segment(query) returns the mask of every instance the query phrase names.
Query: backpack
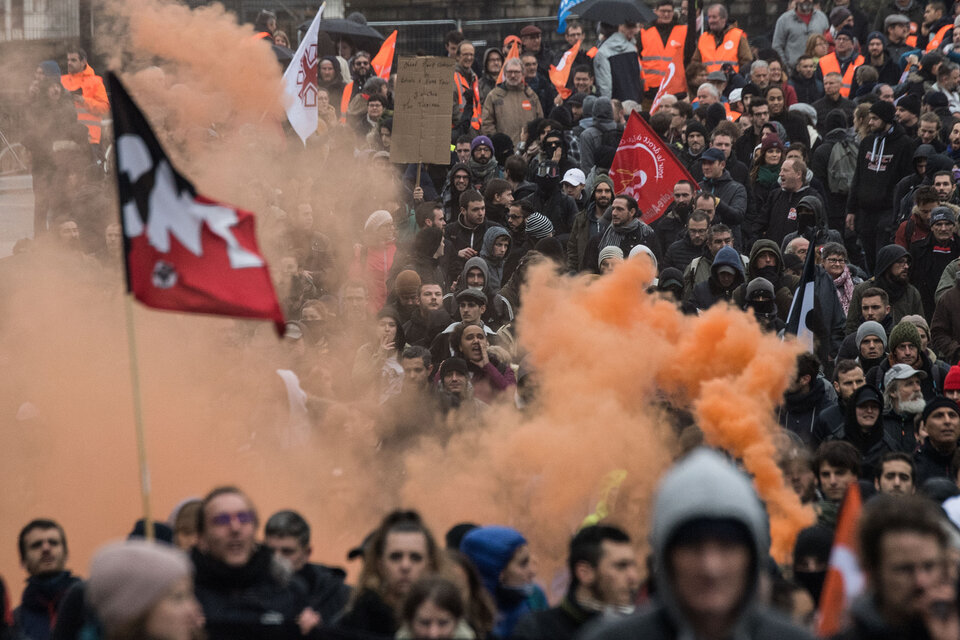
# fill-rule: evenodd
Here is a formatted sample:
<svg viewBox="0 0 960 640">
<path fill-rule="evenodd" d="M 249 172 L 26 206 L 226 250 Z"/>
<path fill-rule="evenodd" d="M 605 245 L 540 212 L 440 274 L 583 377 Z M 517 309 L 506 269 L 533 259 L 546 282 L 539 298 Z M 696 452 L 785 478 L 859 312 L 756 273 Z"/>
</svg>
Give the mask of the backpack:
<svg viewBox="0 0 960 640">
<path fill-rule="evenodd" d="M 847 137 L 834 144 L 831 150 L 827 166 L 828 174 L 828 186 L 831 193 L 848 194 L 856 170 L 858 149 L 857 141 Z"/>
</svg>

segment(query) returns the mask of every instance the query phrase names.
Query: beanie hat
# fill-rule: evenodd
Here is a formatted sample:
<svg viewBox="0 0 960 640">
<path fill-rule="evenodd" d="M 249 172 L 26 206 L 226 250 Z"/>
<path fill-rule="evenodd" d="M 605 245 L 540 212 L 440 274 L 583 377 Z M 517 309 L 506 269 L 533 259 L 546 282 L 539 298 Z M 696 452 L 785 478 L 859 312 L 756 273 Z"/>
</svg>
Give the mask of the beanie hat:
<svg viewBox="0 0 960 640">
<path fill-rule="evenodd" d="M 921 100 L 916 94 L 906 94 L 899 99 L 895 104 L 900 107 L 916 115 L 920 115 Z"/>
<path fill-rule="evenodd" d="M 644 253 L 652 262 L 655 271 L 659 271 L 658 259 L 652 250 L 647 246 L 642 244 L 638 244 L 631 249 L 626 259 L 631 259 Z"/>
<path fill-rule="evenodd" d="M 366 221 L 364 227 L 364 231 L 370 233 L 377 231 L 383 225 L 393 222 L 393 217 L 387 210 L 377 210 L 370 215 Z"/>
<path fill-rule="evenodd" d="M 886 38 L 881 32 L 877 31 L 873 31 L 868 34 L 866 41 L 866 44 L 868 44 L 875 39 L 880 40 L 883 45 L 886 46 L 887 42 Z"/>
<path fill-rule="evenodd" d="M 761 144 L 761 159 L 767 151 L 774 148 L 778 149 L 782 152 L 785 148 L 779 136 L 771 132 L 764 135 Z"/>
<path fill-rule="evenodd" d="M 39 66 L 42 71 L 45 78 L 59 82 L 61 78 L 61 70 L 58 63 L 53 60 L 45 60 L 40 63 Z"/>
<path fill-rule="evenodd" d="M 946 396 L 934 396 L 925 406 L 921 415 L 921 418 L 924 423 L 932 412 L 940 408 L 948 408 L 959 414 L 960 414 L 960 408 L 955 401 L 945 397 Z"/>
<path fill-rule="evenodd" d="M 945 391 L 950 390 L 955 390 L 960 389 L 960 365 L 954 365 L 949 370 L 943 382 L 943 388 Z"/>
<path fill-rule="evenodd" d="M 856 41 L 856 32 L 850 26 L 841 28 L 835 35 L 834 37 L 835 41 L 838 36 L 845 36 L 849 38 L 853 41 Z"/>
<path fill-rule="evenodd" d="M 880 338 L 886 351 L 887 345 L 887 338 L 886 331 L 880 323 L 873 321 L 866 321 L 859 326 L 856 335 L 856 342 L 858 348 L 865 338 L 869 336 L 875 336 Z"/>
<path fill-rule="evenodd" d="M 923 316 L 919 315 L 909 315 L 901 318 L 901 322 L 909 322 L 915 326 L 919 329 L 923 329 L 929 337 L 931 331 L 927 322 Z"/>
<path fill-rule="evenodd" d="M 921 342 L 919 332 L 913 323 L 901 321 L 891 330 L 888 341 L 889 350 L 892 354 L 898 346 L 907 342 L 911 343 L 919 349 Z"/>
<path fill-rule="evenodd" d="M 830 11 L 829 18 L 831 26 L 837 28 L 852 15 L 850 11 L 844 7 L 836 7 Z"/>
<path fill-rule="evenodd" d="M 592 117 L 593 108 L 597 100 L 597 97 L 593 95 L 588 95 L 583 99 L 582 106 L 582 113 L 584 118 L 588 118 Z"/>
<path fill-rule="evenodd" d="M 674 288 L 682 288 L 683 284 L 683 278 L 682 273 L 680 270 L 673 267 L 667 267 L 661 273 L 657 285 L 658 289 L 663 290 Z"/>
<path fill-rule="evenodd" d="M 691 119 L 687 121 L 686 128 L 686 132 L 688 136 L 692 132 L 698 132 L 706 138 L 707 136 L 707 132 L 704 126 L 699 122 L 701 121 L 695 119 Z"/>
<path fill-rule="evenodd" d="M 936 108 L 943 107 L 947 107 L 949 103 L 947 95 L 940 91 L 931 91 L 933 90 L 927 92 L 924 96 L 923 102 L 932 107 Z"/>
<path fill-rule="evenodd" d="M 169 590 L 174 583 L 192 574 L 192 567 L 186 555 L 180 550 L 170 546 L 139 540 L 112 543 L 100 549 L 92 560 L 86 591 L 87 600 L 107 629 L 112 629 L 136 619 L 148 612 Z"/>
<path fill-rule="evenodd" d="M 610 258 L 619 258 L 621 262 L 625 258 L 622 250 L 619 246 L 611 245 L 600 250 L 598 260 L 598 268 L 602 265 L 603 261 Z"/>
<path fill-rule="evenodd" d="M 754 301 L 762 297 L 772 299 L 776 298 L 773 285 L 766 279 L 761 277 L 757 277 L 750 281 L 746 289 L 746 295 L 745 297 L 747 301 Z"/>
<path fill-rule="evenodd" d="M 845 112 L 841 109 L 832 109 L 827 114 L 824 121 L 824 127 L 827 132 L 838 128 L 845 129 L 849 126 L 849 121 Z"/>
<path fill-rule="evenodd" d="M 822 526 L 816 525 L 800 531 L 795 543 L 793 556 L 795 564 L 800 560 L 808 556 L 812 556 L 825 563 L 829 560 L 833 542 L 833 532 L 829 529 Z"/>
<path fill-rule="evenodd" d="M 903 257 L 910 255 L 905 248 L 898 244 L 890 244 L 883 247 L 878 251 L 875 264 L 875 274 L 879 276 L 883 275 L 887 270 Z"/>
<path fill-rule="evenodd" d="M 548 237 L 553 233 L 554 229 L 552 222 L 545 216 L 542 213 L 534 212 L 527 217 L 525 224 L 525 232 L 536 240 L 539 240 Z"/>
<path fill-rule="evenodd" d="M 891 125 L 894 121 L 895 115 L 895 109 L 893 104 L 880 100 L 871 105 L 869 112 L 879 118 L 884 122 Z"/>
<path fill-rule="evenodd" d="M 395 279 L 395 290 L 398 295 L 410 295 L 418 293 L 421 283 L 421 279 L 417 272 L 409 269 L 400 272 Z"/>
<path fill-rule="evenodd" d="M 500 526 L 487 526 L 472 530 L 461 540 L 460 551 L 469 557 L 480 573 L 485 586 L 491 594 L 496 594 L 499 583 L 500 575 L 509 563 L 518 548 L 528 543 L 523 535 L 511 528 Z"/>
<path fill-rule="evenodd" d="M 438 375 L 439 379 L 442 381 L 446 374 L 452 372 L 458 372 L 465 376 L 469 375 L 466 361 L 458 357 L 451 357 L 446 359 L 441 363 Z"/>
<path fill-rule="evenodd" d="M 479 146 L 484 145 L 488 147 L 492 152 L 494 149 L 493 143 L 490 138 L 484 135 L 481 135 L 474 138 L 471 142 L 471 152 Z"/>
</svg>

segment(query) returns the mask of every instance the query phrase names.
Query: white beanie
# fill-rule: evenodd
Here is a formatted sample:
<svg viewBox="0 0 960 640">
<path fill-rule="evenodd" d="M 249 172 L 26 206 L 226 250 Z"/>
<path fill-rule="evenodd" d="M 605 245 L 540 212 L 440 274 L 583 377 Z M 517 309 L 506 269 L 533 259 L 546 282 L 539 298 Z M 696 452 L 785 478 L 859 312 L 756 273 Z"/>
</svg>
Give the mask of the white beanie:
<svg viewBox="0 0 960 640">
<path fill-rule="evenodd" d="M 370 233 L 377 231 L 383 225 L 393 222 L 393 217 L 387 210 L 377 210 L 370 215 L 366 221 L 364 227 L 364 231 Z"/>
</svg>

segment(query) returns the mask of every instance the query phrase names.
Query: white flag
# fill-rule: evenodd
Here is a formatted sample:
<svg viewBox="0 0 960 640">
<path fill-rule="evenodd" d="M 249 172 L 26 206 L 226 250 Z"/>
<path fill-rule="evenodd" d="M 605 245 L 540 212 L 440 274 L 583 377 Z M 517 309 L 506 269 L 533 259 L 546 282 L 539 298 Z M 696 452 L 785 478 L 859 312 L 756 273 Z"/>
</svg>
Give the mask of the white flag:
<svg viewBox="0 0 960 640">
<path fill-rule="evenodd" d="M 318 27 L 325 4 L 321 5 L 305 36 L 301 42 L 292 60 L 283 75 L 284 93 L 289 97 L 290 103 L 286 109 L 289 122 L 304 143 L 307 138 L 317 130 L 318 124 L 317 98 L 318 90 L 318 69 L 319 61 L 317 52 Z"/>
</svg>

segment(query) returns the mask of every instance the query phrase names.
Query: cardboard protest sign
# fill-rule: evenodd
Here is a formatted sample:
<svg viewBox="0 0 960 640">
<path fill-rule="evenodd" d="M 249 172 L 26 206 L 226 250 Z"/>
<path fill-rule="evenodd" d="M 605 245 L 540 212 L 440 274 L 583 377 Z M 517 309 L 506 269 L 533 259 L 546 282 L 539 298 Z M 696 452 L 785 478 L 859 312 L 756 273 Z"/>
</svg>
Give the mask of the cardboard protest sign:
<svg viewBox="0 0 960 640">
<path fill-rule="evenodd" d="M 393 163 L 412 163 L 449 164 L 453 94 L 454 60 L 443 57 L 401 57 L 398 61 L 396 84 L 394 94 L 394 111 L 390 158 Z"/>
</svg>

